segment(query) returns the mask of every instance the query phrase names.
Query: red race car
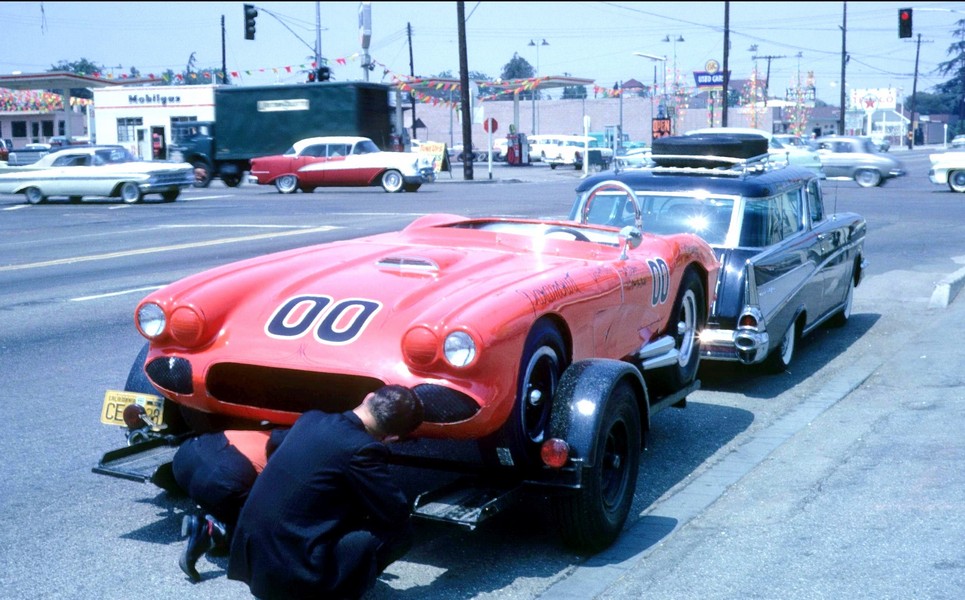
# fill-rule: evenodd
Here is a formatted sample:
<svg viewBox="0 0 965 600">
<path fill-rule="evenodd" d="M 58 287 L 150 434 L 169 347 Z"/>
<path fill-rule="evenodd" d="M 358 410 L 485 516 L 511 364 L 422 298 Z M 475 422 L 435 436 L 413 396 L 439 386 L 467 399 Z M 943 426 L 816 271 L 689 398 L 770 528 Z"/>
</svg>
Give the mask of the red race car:
<svg viewBox="0 0 965 600">
<path fill-rule="evenodd" d="M 180 412 L 195 430 L 211 426 L 256 426 L 262 421 L 286 426 L 306 410 L 343 411 L 356 407 L 367 393 L 385 384 L 410 385 L 425 403 L 426 420 L 414 437 L 444 440 L 478 450 L 479 464 L 451 457 L 430 459 L 414 452 L 398 460 L 470 473 L 491 469 L 503 482 L 536 483 L 566 492 L 555 496 L 564 540 L 580 548 L 599 549 L 611 543 L 621 530 L 633 499 L 643 436 L 652 413 L 668 405 L 683 406 L 686 395 L 698 387 L 699 335 L 713 300 L 718 264 L 710 247 L 693 233 L 657 237 L 634 226 L 620 228 L 561 221 L 428 215 L 401 231 L 323 244 L 255 258 L 194 275 L 150 294 L 136 307 L 136 327 L 150 343 L 134 365 L 128 386 L 132 392 L 161 391 L 165 414 Z M 603 192 L 614 186 L 633 195 L 622 183 L 601 183 Z"/>
<path fill-rule="evenodd" d="M 275 186 L 280 193 L 292 193 L 299 189 L 309 193 L 319 187 L 360 187 L 381 185 L 386 192 L 416 192 L 422 184 L 436 180 L 429 157 L 411 152 L 382 152 L 371 139 L 360 137 L 336 136 L 307 138 L 297 142 L 283 154 L 252 159 L 249 176 L 249 182 Z"/>
</svg>

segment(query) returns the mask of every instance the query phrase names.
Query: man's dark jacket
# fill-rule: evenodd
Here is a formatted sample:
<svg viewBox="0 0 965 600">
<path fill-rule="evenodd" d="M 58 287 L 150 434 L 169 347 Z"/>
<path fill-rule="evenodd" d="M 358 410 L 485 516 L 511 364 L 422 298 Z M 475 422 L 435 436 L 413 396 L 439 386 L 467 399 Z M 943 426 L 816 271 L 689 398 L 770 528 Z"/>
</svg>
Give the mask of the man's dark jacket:
<svg viewBox="0 0 965 600">
<path fill-rule="evenodd" d="M 385 445 L 367 433 L 360 419 L 352 412 L 335 414 L 312 411 L 303 414 L 292 427 L 256 481 L 242 510 L 231 546 L 227 577 L 248 583 L 251 592 L 260 599 L 330 597 L 333 592 L 346 595 L 361 594 L 377 574 L 375 551 L 381 539 L 390 538 L 407 525 L 410 509 L 408 499 L 392 479 L 387 464 L 388 450 Z M 375 535 L 348 535 L 361 529 Z"/>
</svg>

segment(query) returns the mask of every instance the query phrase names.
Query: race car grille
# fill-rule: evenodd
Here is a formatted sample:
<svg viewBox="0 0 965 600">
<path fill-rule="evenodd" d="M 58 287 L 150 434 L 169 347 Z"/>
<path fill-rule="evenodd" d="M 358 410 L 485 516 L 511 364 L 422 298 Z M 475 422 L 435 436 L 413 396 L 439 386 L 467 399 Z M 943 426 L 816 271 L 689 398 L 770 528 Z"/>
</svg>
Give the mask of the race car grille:
<svg viewBox="0 0 965 600">
<path fill-rule="evenodd" d="M 272 368 L 233 363 L 222 363 L 213 366 L 209 371 L 206 383 L 209 393 L 221 402 L 267 409 L 299 413 L 314 409 L 329 412 L 342 412 L 356 408 L 368 394 L 385 384 L 380 379 L 339 374 Z M 472 398 L 460 392 L 440 385 L 421 384 L 412 388 L 424 405 L 424 420 L 433 423 L 452 423 L 470 419 L 480 408 Z"/>
<path fill-rule="evenodd" d="M 158 357 L 149 362 L 145 368 L 146 374 L 157 387 L 181 394 L 191 394 L 193 389 L 192 380 L 192 370 L 190 362 L 182 358 L 172 357 Z"/>
<path fill-rule="evenodd" d="M 219 363 L 209 370 L 206 383 L 209 393 L 222 402 L 274 410 L 300 413 L 309 410 L 321 410 L 327 412 L 344 412 L 360 405 L 365 396 L 383 385 L 379 379 L 346 375 L 265 367 L 233 363 Z"/>
<path fill-rule="evenodd" d="M 470 397 L 458 391 L 442 386 L 431 384 L 419 384 L 412 389 L 422 401 L 424 406 L 424 420 L 433 423 L 452 423 L 462 421 L 470 418 L 478 412 L 479 408 L 475 401 Z"/>
</svg>

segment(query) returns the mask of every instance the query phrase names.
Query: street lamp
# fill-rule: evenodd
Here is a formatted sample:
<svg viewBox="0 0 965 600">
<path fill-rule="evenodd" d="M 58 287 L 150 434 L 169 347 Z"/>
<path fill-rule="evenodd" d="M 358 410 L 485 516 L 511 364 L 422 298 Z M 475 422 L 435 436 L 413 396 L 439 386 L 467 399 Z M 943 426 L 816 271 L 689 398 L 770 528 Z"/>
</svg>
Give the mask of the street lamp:
<svg viewBox="0 0 965 600">
<path fill-rule="evenodd" d="M 532 91 L 532 119 L 533 123 L 532 128 L 533 135 L 538 134 L 538 130 L 536 95 L 538 88 L 538 81 L 540 73 L 540 68 L 539 51 L 541 46 L 548 46 L 549 44 L 544 37 L 541 42 L 537 43 L 535 40 L 531 39 L 528 46 L 536 48 L 536 77 L 537 81 Z"/>
<path fill-rule="evenodd" d="M 682 35 L 678 34 L 672 37 L 670 34 L 667 34 L 662 41 L 666 43 L 673 43 L 673 72 L 674 92 L 673 96 L 674 114 L 669 116 L 671 117 L 672 133 L 676 135 L 676 107 L 678 94 L 677 71 L 677 62 L 676 43 L 685 41 Z"/>
<path fill-rule="evenodd" d="M 657 90 L 657 62 L 664 62 L 663 75 L 663 99 L 661 103 L 661 115 L 657 118 L 665 118 L 664 113 L 667 101 L 666 63 L 669 57 L 665 56 L 661 56 L 640 52 L 633 52 L 634 55 L 649 59 L 654 62 L 654 71 L 653 90 Z M 651 120 L 655 116 L 653 104 L 653 93 L 651 93 Z"/>
</svg>

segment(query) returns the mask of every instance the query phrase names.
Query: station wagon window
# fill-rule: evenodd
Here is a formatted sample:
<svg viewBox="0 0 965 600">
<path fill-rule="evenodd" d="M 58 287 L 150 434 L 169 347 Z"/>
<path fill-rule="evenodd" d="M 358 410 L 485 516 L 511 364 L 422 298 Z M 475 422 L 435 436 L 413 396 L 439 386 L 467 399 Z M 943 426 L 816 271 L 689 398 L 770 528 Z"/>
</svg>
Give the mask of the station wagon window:
<svg viewBox="0 0 965 600">
<path fill-rule="evenodd" d="M 824 220 L 825 214 L 822 194 L 820 186 L 817 180 L 813 180 L 809 182 L 806 193 L 808 198 L 809 214 L 812 224 Z"/>
<path fill-rule="evenodd" d="M 796 190 L 765 199 L 746 201 L 745 206 L 740 238 L 740 245 L 747 247 L 765 247 L 773 245 L 799 231 L 803 228 L 803 214 L 800 190 Z"/>
</svg>

